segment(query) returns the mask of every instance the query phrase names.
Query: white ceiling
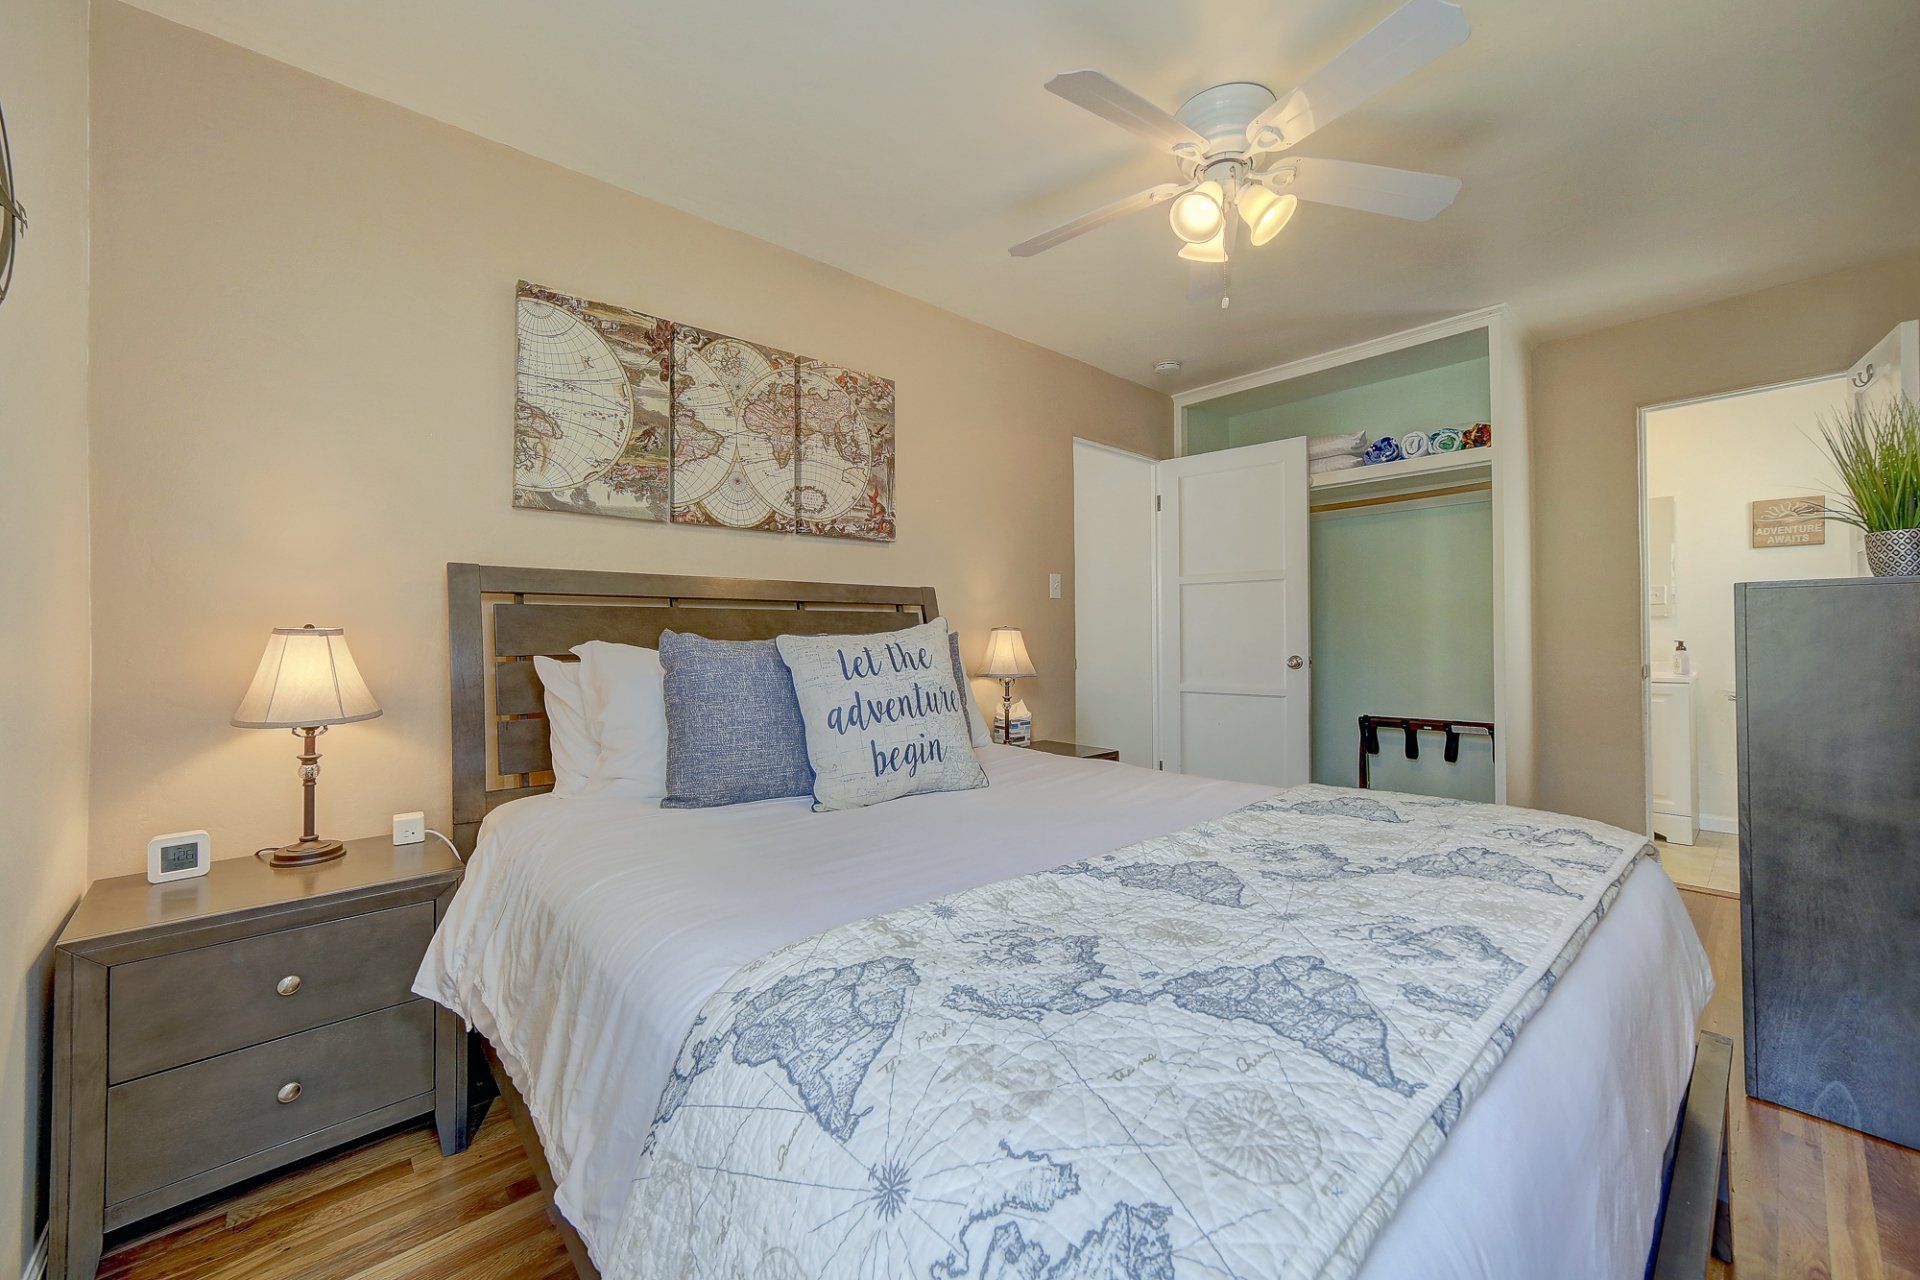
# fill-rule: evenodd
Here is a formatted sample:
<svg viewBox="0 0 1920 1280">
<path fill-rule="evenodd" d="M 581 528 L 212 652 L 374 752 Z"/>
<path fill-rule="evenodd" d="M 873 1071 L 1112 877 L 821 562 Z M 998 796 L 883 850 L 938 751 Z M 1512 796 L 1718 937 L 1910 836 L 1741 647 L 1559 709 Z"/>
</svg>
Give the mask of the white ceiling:
<svg viewBox="0 0 1920 1280">
<path fill-rule="evenodd" d="M 1466 183 L 1454 207 L 1426 225 L 1308 205 L 1274 243 L 1239 258 L 1231 310 L 1191 302 L 1163 211 L 1147 212 L 1028 261 L 1008 257 L 1007 246 L 1102 203 L 1174 176 L 1169 157 L 1041 90 L 1053 72 L 1093 66 L 1169 108 L 1213 82 L 1248 78 L 1282 91 L 1380 20 L 1396 0 L 834 0 L 679 0 L 137 0 L 139 6 L 396 103 L 802 253 L 1136 381 L 1176 391 L 1494 302 L 1511 303 L 1535 337 L 1548 337 L 1764 287 L 1920 244 L 1920 2 L 1893 0 L 1464 0 L 1473 35 L 1464 46 L 1312 137 L 1300 152 L 1454 174 Z M 1182 359 L 1179 376 L 1156 378 L 1153 361 Z"/>
</svg>

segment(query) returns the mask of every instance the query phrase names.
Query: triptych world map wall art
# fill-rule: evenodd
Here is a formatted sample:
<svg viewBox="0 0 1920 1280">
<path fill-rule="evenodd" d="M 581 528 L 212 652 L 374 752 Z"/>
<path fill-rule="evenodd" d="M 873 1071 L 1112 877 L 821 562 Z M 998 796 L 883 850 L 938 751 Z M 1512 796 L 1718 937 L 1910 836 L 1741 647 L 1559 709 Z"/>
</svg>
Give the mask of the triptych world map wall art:
<svg viewBox="0 0 1920 1280">
<path fill-rule="evenodd" d="M 894 538 L 894 383 L 885 378 L 522 282 L 518 285 L 513 505 L 679 523 L 881 541 Z"/>
</svg>

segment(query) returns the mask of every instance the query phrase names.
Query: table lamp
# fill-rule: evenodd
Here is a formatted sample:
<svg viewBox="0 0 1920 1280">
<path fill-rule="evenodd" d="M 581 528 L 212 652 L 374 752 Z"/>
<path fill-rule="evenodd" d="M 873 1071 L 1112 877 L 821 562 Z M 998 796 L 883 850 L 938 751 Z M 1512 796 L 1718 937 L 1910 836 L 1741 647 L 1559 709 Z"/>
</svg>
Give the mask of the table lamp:
<svg viewBox="0 0 1920 1280">
<path fill-rule="evenodd" d="M 304 867 L 341 858 L 345 851 L 342 841 L 318 837 L 315 827 L 315 793 L 319 769 L 316 739 L 328 726 L 372 719 L 382 714 L 353 661 L 341 628 L 273 628 L 258 670 L 230 723 L 245 728 L 287 728 L 305 740 L 298 757 L 304 789 L 304 827 L 299 841 L 262 853 L 274 867 Z"/>
<path fill-rule="evenodd" d="M 1019 629 L 1012 627 L 996 627 L 990 633 L 985 658 L 978 674 L 1001 680 L 1003 687 L 1003 699 L 1000 724 L 1002 741 L 1011 745 L 1011 732 L 1013 721 L 1012 687 L 1014 679 L 1033 676 L 1036 672 Z"/>
</svg>

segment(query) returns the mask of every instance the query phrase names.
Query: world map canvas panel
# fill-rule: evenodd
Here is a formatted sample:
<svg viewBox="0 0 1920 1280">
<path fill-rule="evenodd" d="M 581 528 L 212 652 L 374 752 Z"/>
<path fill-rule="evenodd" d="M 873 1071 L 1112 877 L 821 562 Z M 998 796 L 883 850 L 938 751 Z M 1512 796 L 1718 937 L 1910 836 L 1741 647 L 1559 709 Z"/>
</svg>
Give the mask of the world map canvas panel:
<svg viewBox="0 0 1920 1280">
<path fill-rule="evenodd" d="M 801 533 L 876 541 L 894 539 L 895 392 L 892 380 L 816 360 L 802 359 L 799 366 L 799 439 L 794 496 L 798 529 Z"/>
<path fill-rule="evenodd" d="M 516 330 L 517 336 L 513 505 L 664 522 L 669 517 L 671 488 L 671 399 L 668 377 L 673 328 L 669 321 L 522 282 L 517 287 Z"/>
<path fill-rule="evenodd" d="M 778 532 L 794 532 L 793 496 L 797 437 L 795 356 L 742 339 L 675 324 L 672 342 L 672 518 L 675 522 Z"/>
</svg>

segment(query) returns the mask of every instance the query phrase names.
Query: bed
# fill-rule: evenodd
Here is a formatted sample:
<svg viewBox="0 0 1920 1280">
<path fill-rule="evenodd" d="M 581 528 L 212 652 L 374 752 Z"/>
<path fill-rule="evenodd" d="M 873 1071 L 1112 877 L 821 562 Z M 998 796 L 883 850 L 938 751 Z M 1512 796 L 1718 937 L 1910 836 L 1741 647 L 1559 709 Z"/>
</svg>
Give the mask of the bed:
<svg viewBox="0 0 1920 1280">
<path fill-rule="evenodd" d="M 788 1257 L 780 1232 L 849 1234 L 828 1274 L 899 1274 L 883 1231 L 856 1238 L 851 1225 L 909 1205 L 908 1185 L 943 1206 L 921 1154 L 903 1145 L 898 1187 L 816 1180 L 799 1203 L 861 1205 L 821 1216 L 777 1207 L 793 1178 L 746 1160 L 719 1175 L 703 1139 L 660 1132 L 690 1089 L 703 1089 L 701 1119 L 735 1109 L 745 1125 L 787 1125 L 778 1157 L 856 1126 L 924 1124 L 977 1165 L 958 1103 L 918 1113 L 879 1092 L 877 1080 L 914 1059 L 881 1057 L 869 1036 L 860 1075 L 813 1110 L 817 1123 L 757 1112 L 746 1067 L 730 1086 L 700 1053 L 728 1008 L 750 1007 L 741 975 L 799 948 L 855 945 L 846 931 L 877 927 L 903 950 L 905 912 L 947 925 L 1014 885 L 1070 918 L 1092 902 L 1131 904 L 1198 864 L 1217 868 L 1162 918 L 1202 931 L 1233 915 L 1217 877 L 1299 891 L 1303 875 L 1295 864 L 1246 863 L 1240 876 L 1183 852 L 1196 836 L 1255 821 L 1316 837 L 1289 850 L 1337 848 L 1356 874 L 1368 847 L 1410 866 L 1428 821 L 1492 830 L 1554 833 L 1559 845 L 1612 830 L 1521 810 L 1424 813 L 1419 797 L 1368 798 L 1390 827 L 1359 829 L 1351 792 L 1289 793 L 998 747 L 980 749 L 991 786 L 824 815 L 800 799 L 678 812 L 613 797 L 563 800 L 545 793 L 546 750 L 531 659 L 591 638 L 650 645 L 667 625 L 725 638 L 893 630 L 938 612 L 932 590 L 686 578 L 450 565 L 456 838 L 474 852 L 463 887 L 423 966 L 418 990 L 459 1012 L 485 1040 L 516 1118 L 523 1121 L 583 1273 L 660 1274 L 644 1228 L 682 1211 L 656 1191 L 666 1162 L 713 1178 L 676 1231 L 761 1232 L 764 1257 Z M 1711 972 L 1671 881 L 1643 851 L 1620 843 L 1585 907 L 1567 909 L 1581 936 L 1559 966 L 1516 983 L 1524 1002 L 1464 1106 L 1421 1132 L 1429 1147 L 1355 1237 L 1301 1274 L 1455 1277 L 1642 1274 L 1659 1221 Z M 971 1204 L 936 1275 L 1262 1275 L 1228 1239 L 1242 1217 L 1223 1208 L 1126 1220 L 1135 1235 L 1113 1244 L 1114 1215 L 1081 1219 L 1041 1247 L 1049 1207 L 1030 1199 L 1042 1173 L 1070 1208 L 1091 1195 L 1106 1154 L 1076 1151 L 1078 1167 L 1002 1142 L 1024 1179 L 985 1214 Z M 1243 1193 L 1260 1178 L 1320 1189 L 1352 1162 L 1326 1117 L 1281 1122 L 1260 1144 L 1237 1141 L 1264 1113 L 1201 1072 L 1180 1113 L 1217 1131 L 1199 1160 Z M 1084 1009 L 1101 1002 L 1127 1016 L 1205 1001 L 1153 969 L 1126 979 L 1103 968 L 1062 988 Z M 1381 1098 L 1415 1094 L 1391 1065 L 1353 1064 L 1352 1022 L 1339 1024 L 1343 1043 L 1304 1060 L 1387 1077 Z M 1020 1126 L 1063 1091 L 1051 1083 L 1015 1108 L 968 1093 L 977 1123 Z M 1039 1012 L 1020 1008 L 964 1046 L 1015 1040 L 1044 1024 Z M 1408 915 L 1389 912 L 1360 922 L 1370 947 Z M 1257 1046 L 1272 1030 L 1239 1018 L 1232 1043 Z M 1161 880 L 1129 884 L 1119 872 L 1152 863 Z M 1376 875 L 1346 891 L 1358 902 L 1390 882 Z M 1566 882 L 1579 860 L 1551 849 Z M 1127 849 L 1147 851 L 1122 865 L 1099 861 Z M 1183 1239 L 1187 1217 L 1213 1225 Z"/>
</svg>

